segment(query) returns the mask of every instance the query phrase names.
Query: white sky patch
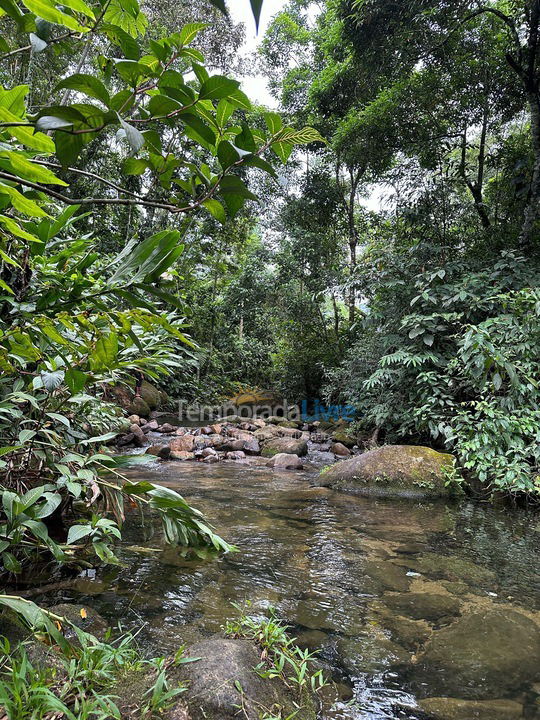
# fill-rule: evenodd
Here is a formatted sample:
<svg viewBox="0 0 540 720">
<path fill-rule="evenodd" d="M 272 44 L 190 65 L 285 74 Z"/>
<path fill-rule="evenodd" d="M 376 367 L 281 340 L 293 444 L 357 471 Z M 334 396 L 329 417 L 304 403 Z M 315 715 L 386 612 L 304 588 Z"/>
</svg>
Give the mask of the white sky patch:
<svg viewBox="0 0 540 720">
<path fill-rule="evenodd" d="M 245 55 L 253 54 L 260 44 L 268 26 L 272 18 L 286 6 L 288 0 L 264 0 L 261 15 L 258 33 L 257 34 L 249 0 L 231 0 L 228 4 L 230 15 L 235 22 L 243 22 L 246 27 L 246 40 L 242 49 Z M 273 108 L 277 107 L 276 101 L 270 95 L 267 88 L 267 79 L 261 75 L 248 75 L 242 79 L 241 85 L 243 90 L 253 102 Z"/>
</svg>

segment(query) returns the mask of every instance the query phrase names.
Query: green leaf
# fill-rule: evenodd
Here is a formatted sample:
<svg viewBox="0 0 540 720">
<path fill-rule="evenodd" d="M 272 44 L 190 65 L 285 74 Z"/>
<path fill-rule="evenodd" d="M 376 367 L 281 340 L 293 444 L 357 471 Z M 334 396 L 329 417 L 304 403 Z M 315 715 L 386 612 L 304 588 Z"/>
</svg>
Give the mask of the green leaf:
<svg viewBox="0 0 540 720">
<path fill-rule="evenodd" d="M 8 196 L 14 208 L 20 212 L 30 217 L 48 217 L 48 214 L 36 203 L 32 200 L 26 197 L 13 187 L 2 184 L 0 184 L 0 193 Z"/>
<path fill-rule="evenodd" d="M 321 142 L 326 144 L 326 140 L 322 137 L 318 131 L 310 127 L 304 127 L 303 129 L 299 130 L 287 127 L 282 129 L 275 138 L 276 141 L 290 143 L 294 145 L 305 144 L 313 142 Z"/>
<path fill-rule="evenodd" d="M 216 142 L 216 136 L 212 129 L 201 120 L 198 116 L 189 113 L 185 113 L 180 116 L 183 123 L 187 126 L 186 130 L 186 134 L 193 139 L 194 139 L 205 147 L 206 144 L 212 147 Z"/>
<path fill-rule="evenodd" d="M 199 95 L 199 100 L 210 99 L 220 99 L 230 97 L 239 87 L 239 82 L 228 78 L 224 76 L 212 76 L 202 84 Z"/>
<path fill-rule="evenodd" d="M 195 38 L 199 32 L 208 27 L 209 27 L 209 23 L 188 23 L 183 27 L 179 33 L 177 33 L 178 37 L 178 43 L 183 46 L 191 43 Z"/>
<path fill-rule="evenodd" d="M 271 135 L 277 134 L 282 128 L 282 122 L 281 118 L 278 113 L 272 112 L 268 112 L 264 114 L 265 122 Z"/>
<path fill-rule="evenodd" d="M 53 153 L 55 150 L 55 145 L 51 138 L 39 132 L 35 133 L 33 128 L 18 126 L 6 128 L 6 131 L 20 142 L 29 148 L 43 152 Z M 13 123 L 26 122 L 6 108 L 3 103 L 5 94 L 0 91 L 0 121 Z"/>
<path fill-rule="evenodd" d="M 93 528 L 88 525 L 74 525 L 69 528 L 67 539 L 67 545 L 73 544 L 79 540 L 93 533 Z"/>
<path fill-rule="evenodd" d="M 20 153 L 7 150 L 0 150 L 0 164 L 3 158 L 7 158 L 8 162 L 7 164 L 9 169 L 20 177 L 34 182 L 46 184 L 53 184 L 67 187 L 69 184 L 60 179 L 49 169 L 27 159 Z"/>
<path fill-rule="evenodd" d="M 54 24 L 61 25 L 78 32 L 85 32 L 89 29 L 82 25 L 72 16 L 62 12 L 57 9 L 53 0 L 22 0 L 22 3 L 33 13 L 37 16 Z M 66 5 L 69 3 L 63 3 Z"/>
<path fill-rule="evenodd" d="M 125 173 L 129 175 L 142 175 L 148 169 L 149 165 L 147 160 L 136 158 L 130 157 L 125 160 L 123 168 Z"/>
<path fill-rule="evenodd" d="M 90 365 L 94 371 L 99 370 L 110 369 L 114 364 L 118 354 L 118 336 L 114 333 L 100 337 L 97 341 L 93 352 L 90 358 Z"/>
<path fill-rule="evenodd" d="M 108 108 L 110 104 L 110 95 L 103 83 L 97 77 L 86 74 L 77 73 L 64 79 L 57 85 L 56 90 L 65 88 L 75 90 L 83 93 L 89 96 L 99 100 Z"/>
<path fill-rule="evenodd" d="M 279 157 L 283 164 L 285 164 L 289 158 L 292 152 L 293 148 L 293 144 L 288 142 L 274 142 L 271 146 L 272 151 Z"/>
<path fill-rule="evenodd" d="M 8 572 L 16 574 L 20 573 L 22 568 L 19 562 L 12 553 L 8 552 L 2 552 L 2 560 L 4 567 Z"/>
<path fill-rule="evenodd" d="M 203 206 L 210 212 L 213 217 L 221 223 L 224 224 L 227 218 L 225 210 L 222 204 L 218 201 L 214 199 L 209 199 L 203 202 Z"/>
<path fill-rule="evenodd" d="M 66 371 L 64 380 L 72 395 L 79 394 L 85 386 L 89 378 L 87 374 L 73 367 L 69 367 Z"/>
<path fill-rule="evenodd" d="M 222 99 L 218 104 L 216 112 L 216 122 L 220 128 L 224 128 L 226 124 L 234 112 L 235 108 L 232 104 L 225 99 Z"/>
<path fill-rule="evenodd" d="M 219 161 L 223 169 L 226 170 L 237 162 L 240 158 L 239 154 L 233 146 L 229 141 L 223 141 L 219 143 L 217 152 Z"/>
<path fill-rule="evenodd" d="M 111 0 L 104 15 L 105 22 L 118 27 L 127 33 L 134 39 L 145 32 L 147 25 L 147 20 L 143 13 L 140 12 L 139 6 L 136 0 Z"/>
<path fill-rule="evenodd" d="M 42 241 L 37 237 L 27 232 L 18 225 L 13 219 L 8 217 L 4 215 L 0 215 L 0 222 L 13 236 L 19 237 L 33 243 L 41 243 Z"/>
<path fill-rule="evenodd" d="M 70 8 L 76 12 L 80 13 L 93 20 L 95 20 L 95 15 L 92 9 L 82 0 L 61 0 L 61 5 Z"/>
</svg>

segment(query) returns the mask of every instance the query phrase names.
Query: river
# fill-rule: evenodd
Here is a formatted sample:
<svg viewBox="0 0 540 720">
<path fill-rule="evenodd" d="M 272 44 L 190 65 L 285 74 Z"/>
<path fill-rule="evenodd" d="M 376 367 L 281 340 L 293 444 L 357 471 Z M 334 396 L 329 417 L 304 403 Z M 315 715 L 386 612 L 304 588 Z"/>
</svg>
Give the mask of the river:
<svg viewBox="0 0 540 720">
<path fill-rule="evenodd" d="M 129 473 L 134 480 L 143 478 L 177 489 L 193 506 L 198 507 L 226 540 L 237 545 L 240 552 L 209 561 L 185 561 L 174 548 L 152 553 L 145 548 L 160 548 L 160 531 L 131 514 L 119 553 L 123 566 L 99 570 L 96 577 L 81 578 L 76 590 L 59 591 L 49 600 L 87 602 L 113 623 L 120 621 L 125 628 L 141 628 L 139 640 L 150 654 L 174 652 L 178 646 L 217 632 L 237 612 L 231 603 L 246 605 L 248 613 L 260 615 L 273 605 L 301 646 L 316 650 L 328 676 L 336 682 L 336 702 L 325 704 L 324 717 L 370 720 L 431 717 L 418 706 L 427 698 L 440 697 L 512 701 L 508 707 L 528 718 L 540 718 L 539 685 L 534 682 L 537 671 L 535 651 L 523 647 L 540 622 L 540 578 L 538 572 L 540 522 L 537 514 L 473 503 L 421 502 L 366 499 L 309 485 L 314 472 L 279 472 L 232 463 L 212 465 L 157 461 Z M 464 618 L 478 618 L 477 626 L 459 628 Z M 508 617 L 518 619 L 515 633 L 508 623 Z"/>
</svg>

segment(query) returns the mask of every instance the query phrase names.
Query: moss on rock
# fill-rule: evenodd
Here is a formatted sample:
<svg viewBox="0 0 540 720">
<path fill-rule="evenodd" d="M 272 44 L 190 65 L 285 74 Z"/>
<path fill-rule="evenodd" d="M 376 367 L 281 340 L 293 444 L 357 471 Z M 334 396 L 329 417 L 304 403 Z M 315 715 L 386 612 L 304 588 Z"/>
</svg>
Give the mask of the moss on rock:
<svg viewBox="0 0 540 720">
<path fill-rule="evenodd" d="M 385 497 L 400 497 L 413 499 L 443 497 L 450 496 L 451 492 L 446 485 L 446 480 L 454 465 L 454 459 L 452 455 L 438 452 L 430 448 L 417 446 L 390 445 L 381 447 L 358 456 L 341 462 L 324 471 L 319 477 L 316 484 L 339 489 L 344 489 L 368 496 Z"/>
</svg>

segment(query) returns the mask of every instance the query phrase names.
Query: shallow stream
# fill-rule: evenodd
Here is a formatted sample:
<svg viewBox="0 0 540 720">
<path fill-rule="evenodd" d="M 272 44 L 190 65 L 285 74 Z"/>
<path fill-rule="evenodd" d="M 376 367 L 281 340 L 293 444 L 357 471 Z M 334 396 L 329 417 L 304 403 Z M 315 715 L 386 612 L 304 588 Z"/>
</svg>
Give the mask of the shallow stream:
<svg viewBox="0 0 540 720">
<path fill-rule="evenodd" d="M 525 718 L 540 718 L 538 674 L 540 607 L 540 577 L 537 570 L 540 545 L 540 518 L 534 514 L 466 502 L 458 504 L 367 499 L 310 486 L 311 472 L 279 472 L 232 463 L 213 465 L 158 461 L 131 472 L 132 479 L 147 479 L 176 489 L 204 513 L 222 536 L 239 547 L 239 552 L 211 561 L 186 562 L 170 549 L 158 553 L 147 549 L 160 547 L 159 532 L 143 526 L 134 514 L 126 527 L 120 556 L 125 566 L 101 571 L 97 577 L 79 579 L 77 589 L 56 593 L 51 601 L 85 601 L 113 623 L 143 627 L 139 639 L 153 653 L 165 654 L 197 639 L 218 632 L 227 619 L 237 614 L 231 603 L 251 603 L 248 613 L 261 615 L 271 605 L 290 626 L 300 645 L 318 650 L 320 661 L 337 684 L 338 702 L 324 710 L 325 717 L 371 720 L 432 717 L 418 706 L 425 698 L 444 697 L 486 701 L 503 698 L 519 704 L 507 706 Z"/>
</svg>

